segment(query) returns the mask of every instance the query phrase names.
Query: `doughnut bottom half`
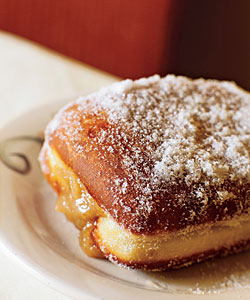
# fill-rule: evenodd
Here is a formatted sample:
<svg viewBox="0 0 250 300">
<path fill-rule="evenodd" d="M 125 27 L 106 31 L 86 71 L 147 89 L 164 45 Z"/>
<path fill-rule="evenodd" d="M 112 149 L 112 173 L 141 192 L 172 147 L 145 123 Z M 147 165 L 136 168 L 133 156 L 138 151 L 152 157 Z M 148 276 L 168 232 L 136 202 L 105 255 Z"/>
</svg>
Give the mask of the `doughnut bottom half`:
<svg viewBox="0 0 250 300">
<path fill-rule="evenodd" d="M 48 145 L 43 152 L 40 159 L 43 171 L 46 175 L 47 179 L 58 195 L 57 206 L 57 210 L 64 213 L 68 219 L 80 230 L 79 239 L 81 247 L 88 256 L 101 258 L 105 257 L 111 261 L 128 268 L 138 268 L 153 271 L 159 271 L 186 266 L 218 256 L 225 256 L 229 254 L 240 252 L 250 248 L 250 216 L 246 214 L 225 219 L 221 221 L 208 223 L 195 226 L 189 226 L 184 229 L 175 231 L 162 231 L 150 234 L 135 234 L 127 230 L 121 226 L 101 208 L 89 193 L 84 185 L 73 171 L 63 162 L 55 148 Z"/>
</svg>

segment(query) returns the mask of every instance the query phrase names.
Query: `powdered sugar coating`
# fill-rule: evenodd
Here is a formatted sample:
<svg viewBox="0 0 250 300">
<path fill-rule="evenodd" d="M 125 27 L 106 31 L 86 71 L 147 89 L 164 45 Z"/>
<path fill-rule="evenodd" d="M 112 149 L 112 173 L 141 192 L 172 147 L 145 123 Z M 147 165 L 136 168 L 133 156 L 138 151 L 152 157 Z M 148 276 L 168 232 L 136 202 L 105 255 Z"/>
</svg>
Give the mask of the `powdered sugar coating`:
<svg viewBox="0 0 250 300">
<path fill-rule="evenodd" d="M 87 97 L 88 100 L 93 100 L 104 109 L 108 111 L 110 121 L 119 124 L 132 122 L 131 128 L 135 135 L 140 134 L 143 138 L 142 143 L 146 145 L 155 162 L 153 177 L 160 176 L 172 181 L 175 177 L 184 176 L 188 184 L 200 181 L 202 177 L 208 177 L 223 184 L 225 178 L 250 178 L 250 95 L 236 87 L 234 83 L 200 79 L 193 81 L 183 77 L 177 77 L 170 75 L 162 79 L 157 75 L 146 79 L 144 78 L 136 81 L 128 80 L 113 85 L 102 90 L 98 93 Z M 85 106 L 85 98 L 77 100 L 78 104 Z"/>
<path fill-rule="evenodd" d="M 245 184 L 247 192 L 250 181 L 250 98 L 249 94 L 238 88 L 234 83 L 200 79 L 196 80 L 191 80 L 185 77 L 169 75 L 163 78 L 156 75 L 135 81 L 129 80 L 117 83 L 94 94 L 81 98 L 61 111 L 48 127 L 47 136 L 60 135 L 60 139 L 71 145 L 78 154 L 86 156 L 89 151 L 96 152 L 99 159 L 104 162 L 109 163 L 111 168 L 119 168 L 125 170 L 126 176 L 120 176 L 119 172 L 112 178 L 108 179 L 109 191 L 115 200 L 118 207 L 122 207 L 123 212 L 131 217 L 140 218 L 140 223 L 144 224 L 146 220 L 155 217 L 156 206 L 163 211 L 169 208 L 188 207 L 189 213 L 181 213 L 184 220 L 192 220 L 199 217 L 195 208 L 199 207 L 199 214 L 205 214 L 207 206 L 213 202 L 216 207 L 224 202 L 239 198 L 236 211 L 241 211 L 244 199 L 240 199 L 234 190 L 227 187 L 231 184 L 239 186 Z M 89 115 L 103 121 L 105 111 L 105 121 L 108 125 L 93 129 L 93 133 L 89 132 L 92 142 L 84 143 L 83 135 L 82 122 L 88 122 Z M 168 195 L 170 188 L 174 198 L 171 203 L 166 199 L 164 204 L 159 206 L 157 202 L 164 202 L 159 195 Z M 112 214 L 117 219 L 121 218 L 119 209 L 114 206 Z M 133 194 L 134 198 L 128 203 L 125 198 L 127 194 Z M 194 208 L 190 210 L 190 197 L 195 200 Z M 168 228 L 171 224 L 165 219 L 164 229 Z M 109 158 L 118 157 L 116 164 Z M 56 129 L 63 128 L 63 132 Z M 214 188 L 211 196 L 211 187 Z M 224 210 L 229 209 L 225 205 Z M 181 185 L 185 187 L 182 191 Z M 158 222 L 162 222 L 159 217 Z"/>
</svg>

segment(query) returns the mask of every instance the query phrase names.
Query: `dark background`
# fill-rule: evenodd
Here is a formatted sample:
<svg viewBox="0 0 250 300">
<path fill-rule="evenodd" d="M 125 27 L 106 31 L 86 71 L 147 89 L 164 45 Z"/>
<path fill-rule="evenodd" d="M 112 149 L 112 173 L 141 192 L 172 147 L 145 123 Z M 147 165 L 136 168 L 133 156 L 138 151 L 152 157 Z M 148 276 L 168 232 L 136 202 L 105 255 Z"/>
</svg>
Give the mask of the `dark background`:
<svg viewBox="0 0 250 300">
<path fill-rule="evenodd" d="M 250 0 L 211 0 L 207 1 L 197 0 L 0 0 L 0 29 L 8 31 L 22 36 L 74 58 L 106 71 L 122 77 L 138 78 L 158 73 L 162 75 L 169 73 L 183 74 L 192 77 L 200 77 L 233 80 L 243 87 L 250 90 Z"/>
</svg>

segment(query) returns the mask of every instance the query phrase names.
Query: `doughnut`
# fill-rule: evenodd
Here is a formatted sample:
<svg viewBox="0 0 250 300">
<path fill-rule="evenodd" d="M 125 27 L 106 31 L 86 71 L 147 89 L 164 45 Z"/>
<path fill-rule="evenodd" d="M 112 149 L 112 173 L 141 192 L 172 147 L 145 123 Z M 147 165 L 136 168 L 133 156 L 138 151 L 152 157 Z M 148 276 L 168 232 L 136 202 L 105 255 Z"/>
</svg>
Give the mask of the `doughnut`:
<svg viewBox="0 0 250 300">
<path fill-rule="evenodd" d="M 90 257 L 105 258 L 121 266 L 128 268 L 137 268 L 150 271 L 159 271 L 186 266 L 220 256 L 224 256 L 247 250 L 250 246 L 250 94 L 231 82 L 225 81 L 198 79 L 193 80 L 186 77 L 170 75 L 163 77 L 157 75 L 133 81 L 128 79 L 104 88 L 97 92 L 80 98 L 60 110 L 48 125 L 45 132 L 45 141 L 39 156 L 42 171 L 50 184 L 58 195 L 56 209 L 64 214 L 79 230 L 79 242 L 84 252 Z"/>
</svg>

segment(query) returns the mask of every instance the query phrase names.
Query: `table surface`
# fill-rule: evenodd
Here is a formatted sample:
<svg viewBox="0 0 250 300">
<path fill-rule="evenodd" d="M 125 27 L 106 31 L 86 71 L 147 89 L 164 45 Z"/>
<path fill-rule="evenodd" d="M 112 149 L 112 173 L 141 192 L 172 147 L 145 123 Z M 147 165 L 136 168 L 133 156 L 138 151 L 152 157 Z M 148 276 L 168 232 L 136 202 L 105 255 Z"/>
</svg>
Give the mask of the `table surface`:
<svg viewBox="0 0 250 300">
<path fill-rule="evenodd" d="M 120 79 L 116 77 L 65 57 L 21 38 L 0 31 L 0 128 L 7 122 L 28 109 L 36 106 L 42 103 L 47 103 L 54 100 L 68 97 L 72 99 L 72 96 L 91 92 Z M 0 299 L 3 300 L 23 299 L 27 300 L 32 299 L 38 299 L 69 300 L 70 298 L 63 295 L 46 285 L 36 279 L 8 257 L 0 250 Z M 83 299 L 89 300 L 94 298 L 87 295 L 83 295 Z"/>
</svg>

